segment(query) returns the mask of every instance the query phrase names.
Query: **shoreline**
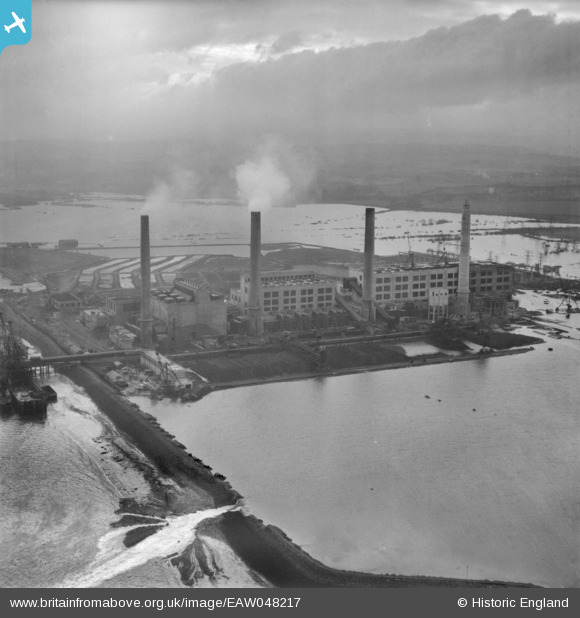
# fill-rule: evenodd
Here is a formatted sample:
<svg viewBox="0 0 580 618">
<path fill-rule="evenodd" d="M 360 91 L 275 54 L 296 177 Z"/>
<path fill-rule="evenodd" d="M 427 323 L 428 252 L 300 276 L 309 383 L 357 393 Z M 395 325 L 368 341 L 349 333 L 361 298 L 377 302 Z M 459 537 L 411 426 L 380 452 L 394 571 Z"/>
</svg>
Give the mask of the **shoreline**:
<svg viewBox="0 0 580 618">
<path fill-rule="evenodd" d="M 383 371 L 405 368 L 414 368 L 437 364 L 475 360 L 482 360 L 495 357 L 522 354 L 534 350 L 533 346 L 500 350 L 495 350 L 490 353 L 476 353 L 457 356 L 441 356 L 430 358 L 422 358 L 416 361 L 387 363 L 376 365 L 353 367 L 324 371 L 308 372 L 297 374 L 290 374 L 273 377 L 257 378 L 217 383 L 212 383 L 212 391 L 273 383 L 304 380 L 309 379 L 327 377 L 336 377 L 370 372 Z"/>
<path fill-rule="evenodd" d="M 148 479 L 153 497 L 162 497 L 171 513 L 195 512 L 211 503 L 215 506 L 238 505 L 242 497 L 221 474 L 214 474 L 211 468 L 188 452 L 169 434 L 150 419 L 135 405 L 125 399 L 89 368 L 78 364 L 58 371 L 84 389 L 99 409 L 128 441 L 142 452 L 159 474 Z M 247 566 L 275 587 L 475 587 L 538 587 L 530 583 L 458 579 L 438 577 L 379 574 L 339 570 L 322 564 L 298 546 L 281 530 L 265 523 L 253 516 L 230 511 L 215 520 L 215 526 L 227 540 L 228 544 Z M 64 353 L 53 339 L 28 322 L 4 303 L 11 318 L 25 337 L 45 354 L 60 354 Z M 183 492 L 181 496 L 167 495 L 167 484 L 161 483 L 159 478 L 164 476 L 177 485 Z M 526 352 L 530 349 L 506 350 L 483 357 Z M 405 366 L 422 366 L 420 362 L 393 364 Z M 438 362 L 452 362 L 455 357 L 434 359 Z M 358 371 L 381 370 L 381 367 L 365 368 Z M 299 377 L 290 376 L 289 379 L 306 379 L 313 375 Z M 471 360 L 477 354 L 456 359 Z M 356 373 L 349 369 L 340 373 Z"/>
</svg>

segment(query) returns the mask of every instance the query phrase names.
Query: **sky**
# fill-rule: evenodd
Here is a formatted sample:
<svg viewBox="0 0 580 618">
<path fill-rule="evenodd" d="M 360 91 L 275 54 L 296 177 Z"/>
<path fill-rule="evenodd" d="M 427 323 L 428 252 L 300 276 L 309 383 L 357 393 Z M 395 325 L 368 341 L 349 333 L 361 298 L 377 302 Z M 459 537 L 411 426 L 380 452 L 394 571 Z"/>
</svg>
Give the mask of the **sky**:
<svg viewBox="0 0 580 618">
<path fill-rule="evenodd" d="M 6 48 L 0 56 L 0 139 L 51 139 L 117 141 L 159 139 L 202 139 L 222 143 L 257 140 L 272 133 L 292 142 L 362 142 L 398 136 L 402 139 L 419 140 L 463 135 L 496 136 L 560 154 L 580 154 L 580 1 L 426 0 L 190 0 L 32 0 L 31 43 Z"/>
</svg>

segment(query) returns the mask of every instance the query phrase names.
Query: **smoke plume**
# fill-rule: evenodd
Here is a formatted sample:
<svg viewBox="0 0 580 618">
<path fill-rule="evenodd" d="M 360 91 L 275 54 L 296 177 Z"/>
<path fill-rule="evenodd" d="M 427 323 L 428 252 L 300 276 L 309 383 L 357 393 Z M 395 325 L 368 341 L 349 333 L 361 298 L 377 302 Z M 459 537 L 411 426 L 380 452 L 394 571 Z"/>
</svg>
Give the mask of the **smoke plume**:
<svg viewBox="0 0 580 618">
<path fill-rule="evenodd" d="M 303 149 L 298 149 L 286 142 L 280 136 L 268 135 L 263 138 L 254 157 L 237 166 L 234 174 L 237 185 L 237 197 L 252 211 L 265 211 L 275 207 L 293 207 L 301 200 L 309 200 L 317 168 L 317 162 L 314 154 Z"/>
<path fill-rule="evenodd" d="M 256 211 L 265 212 L 273 207 L 285 205 L 288 199 L 291 185 L 289 179 L 279 168 L 276 161 L 266 156 L 257 160 L 247 161 L 236 168 L 235 175 L 238 187 L 238 196 L 248 207 L 250 211 Z"/>
</svg>

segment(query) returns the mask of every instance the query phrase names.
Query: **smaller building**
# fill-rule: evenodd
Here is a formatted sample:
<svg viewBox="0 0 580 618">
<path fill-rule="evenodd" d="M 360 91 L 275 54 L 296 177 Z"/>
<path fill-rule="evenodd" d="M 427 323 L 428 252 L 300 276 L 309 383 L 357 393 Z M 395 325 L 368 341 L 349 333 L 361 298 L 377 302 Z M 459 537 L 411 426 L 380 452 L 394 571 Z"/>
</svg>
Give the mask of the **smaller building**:
<svg viewBox="0 0 580 618">
<path fill-rule="evenodd" d="M 109 325 L 110 316 L 103 311 L 96 309 L 86 309 L 81 312 L 81 321 L 88 329 L 93 331 L 106 329 Z"/>
<path fill-rule="evenodd" d="M 121 325 L 130 322 L 135 322 L 140 312 L 140 300 L 133 297 L 110 297 L 106 299 L 105 311 L 109 314 L 110 320 L 113 324 Z"/>
<path fill-rule="evenodd" d="M 138 335 L 119 325 L 109 326 L 109 339 L 116 349 L 120 349 L 125 350 L 133 348 Z"/>
<path fill-rule="evenodd" d="M 56 294 L 52 296 L 52 303 L 55 309 L 62 312 L 74 312 L 80 310 L 82 302 L 79 298 L 74 295 L 70 293 L 64 293 L 60 294 Z"/>
<path fill-rule="evenodd" d="M 428 319 L 431 321 L 436 321 L 440 319 L 447 318 L 449 314 L 449 291 L 445 288 L 433 288 L 429 290 Z"/>
<path fill-rule="evenodd" d="M 69 249 L 74 249 L 78 247 L 78 240 L 74 239 L 63 239 L 58 241 L 58 249 L 66 250 Z"/>
</svg>

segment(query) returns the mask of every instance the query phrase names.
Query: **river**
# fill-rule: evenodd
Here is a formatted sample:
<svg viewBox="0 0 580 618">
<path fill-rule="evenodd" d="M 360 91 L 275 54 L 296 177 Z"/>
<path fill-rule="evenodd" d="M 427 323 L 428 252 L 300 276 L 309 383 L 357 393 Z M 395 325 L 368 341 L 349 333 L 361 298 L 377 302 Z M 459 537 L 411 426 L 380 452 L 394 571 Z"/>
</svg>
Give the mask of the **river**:
<svg viewBox="0 0 580 618">
<path fill-rule="evenodd" d="M 265 385 L 215 392 L 198 403 L 179 405 L 133 398 L 190 450 L 224 475 L 245 498 L 249 509 L 266 522 L 280 527 L 313 556 L 334 567 L 377 572 L 524 581 L 546 586 L 578 586 L 579 537 L 578 375 L 579 331 L 569 330 L 573 339 L 552 340 L 523 355 Z M 562 318 L 562 325 L 580 326 L 578 314 L 571 325 Z"/>
<path fill-rule="evenodd" d="M 554 316 L 574 339 L 552 340 L 523 355 L 257 386 L 213 393 L 194 405 L 135 399 L 195 455 L 224 475 L 245 498 L 248 509 L 268 523 L 277 525 L 311 554 L 331 566 L 379 572 L 516 580 L 551 586 L 578 586 L 579 523 L 578 372 L 580 315 Z M 60 397 L 43 423 L 26 423 L 13 415 L 0 417 L 0 586 L 180 586 L 178 573 L 168 565 L 167 552 L 154 541 L 124 550 L 119 532 L 111 530 L 120 495 L 142 495 L 148 488 L 136 472 L 112 459 L 114 441 L 121 439 L 84 392 L 60 376 L 50 378 Z M 60 236 L 120 246 L 137 239 L 137 221 L 141 206 L 122 202 L 101 204 L 97 195 L 91 208 L 82 209 L 85 225 L 81 226 L 72 205 L 44 205 L 0 212 L 0 226 L 15 240 L 43 241 L 46 230 L 58 228 Z M 264 241 L 298 241 L 354 249 L 362 247 L 362 208 L 328 205 L 319 210 L 290 209 L 283 217 L 265 217 Z M 459 230 L 459 214 L 398 212 L 377 214 L 377 231 L 399 238 L 377 241 L 377 254 L 408 249 L 405 231 Z M 217 218 L 236 230 L 222 229 L 219 240 L 210 235 L 209 219 L 184 225 L 180 237 L 170 237 L 171 217 L 166 218 L 167 232 L 151 226 L 158 242 L 181 244 L 184 233 L 193 242 L 232 242 L 236 234 L 247 239 L 248 216 L 242 209 L 219 205 L 240 216 Z M 223 578 L 199 585 L 257 585 L 247 570 L 228 549 L 209 537 L 203 541 L 222 563 Z M 490 239 L 497 244 L 501 260 L 521 261 L 529 241 L 536 251 L 540 242 L 509 236 L 473 236 L 474 257 L 486 258 Z M 168 547 L 191 540 L 198 520 L 175 518 L 164 532 Z M 501 218 L 478 218 L 481 232 L 522 223 Z M 570 252 L 551 257 L 568 259 L 570 273 L 578 277 L 578 254 Z M 523 306 L 545 309 L 542 297 L 527 293 Z M 436 246 L 428 240 L 412 239 L 414 251 Z M 177 205 L 175 213 L 194 212 L 192 205 Z M 16 237 L 15 230 L 27 229 L 27 238 Z M 102 216 L 114 207 L 115 218 Z"/>
<path fill-rule="evenodd" d="M 76 238 L 82 247 L 94 247 L 89 252 L 114 258 L 139 256 L 139 214 L 149 214 L 152 255 L 215 254 L 249 255 L 250 220 L 246 207 L 221 201 L 196 200 L 168 203 L 155 209 L 127 197 L 104 194 L 88 194 L 66 202 L 47 202 L 14 210 L 0 208 L 0 227 L 3 231 L 0 241 L 46 242 L 45 248 L 52 249 L 60 238 Z M 300 204 L 293 208 L 280 208 L 262 214 L 262 239 L 264 243 L 302 243 L 362 251 L 364 240 L 364 210 L 361 206 L 338 204 Z M 569 245 L 567 251 L 554 253 L 557 243 L 552 242 L 547 253 L 542 240 L 529 238 L 518 234 L 497 234 L 497 232 L 546 226 L 546 222 L 513 216 L 493 216 L 472 214 L 471 258 L 478 260 L 495 259 L 507 262 L 553 265 L 562 265 L 562 276 L 577 276 L 580 269 L 580 254 Z M 458 235 L 460 231 L 462 202 L 458 201 L 456 212 L 427 212 L 376 210 L 376 235 L 375 250 L 378 255 L 391 255 L 407 251 L 424 252 L 430 249 L 445 248 L 450 252 L 458 252 L 458 241 L 436 242 L 437 234 Z M 477 210 L 477 204 L 472 204 L 472 210 Z"/>
</svg>

